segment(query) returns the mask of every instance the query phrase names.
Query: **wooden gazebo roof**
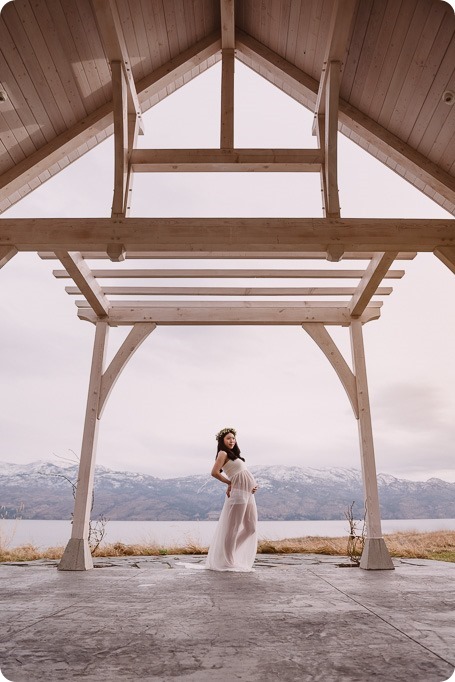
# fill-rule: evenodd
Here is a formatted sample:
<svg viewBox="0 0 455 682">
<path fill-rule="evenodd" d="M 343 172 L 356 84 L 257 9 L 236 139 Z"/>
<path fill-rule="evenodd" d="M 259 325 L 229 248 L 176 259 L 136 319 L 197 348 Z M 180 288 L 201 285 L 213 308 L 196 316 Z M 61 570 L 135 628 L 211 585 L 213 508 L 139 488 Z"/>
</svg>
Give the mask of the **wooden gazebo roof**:
<svg viewBox="0 0 455 682">
<path fill-rule="evenodd" d="M 38 251 L 43 258 L 59 258 L 65 269 L 54 274 L 75 281 L 68 293 L 81 293 L 86 299 L 78 303 L 80 316 L 89 320 L 107 316 L 112 324 L 151 321 L 159 323 L 294 323 L 305 320 L 348 325 L 351 318 L 375 319 L 381 303 L 371 298 L 391 293 L 390 287 L 379 287 L 383 278 L 401 277 L 403 271 L 388 271 L 395 259 L 411 259 L 419 250 L 432 251 L 455 272 L 455 235 L 450 213 L 455 214 L 455 21 L 451 6 L 440 0 L 154 0 L 25 0 L 7 3 L 0 14 L 0 213 L 115 131 L 115 184 L 111 218 L 99 219 L 0 219 L 0 266 L 19 250 Z M 130 179 L 134 172 L 276 171 L 320 172 L 324 219 L 165 219 L 129 217 Z M 446 221 L 351 219 L 340 216 L 337 179 L 337 129 L 449 211 Z M 314 112 L 313 132 L 318 138 L 318 149 L 236 149 L 234 145 L 234 57 Z M 221 59 L 222 63 L 220 149 L 136 149 L 136 136 L 144 128 L 142 113 Z M 135 258 L 280 258 L 367 261 L 358 268 L 276 271 L 245 270 L 245 278 L 268 278 L 268 287 L 231 283 L 242 276 L 235 267 L 203 271 L 199 267 L 169 271 L 110 269 L 109 287 L 98 280 L 105 280 L 108 272 L 89 267 L 87 259 L 109 258 L 118 262 L 127 257 L 133 263 Z M 176 287 L 175 280 L 187 277 L 229 279 L 229 287 Z M 166 288 L 149 280 L 173 277 L 174 283 Z M 295 284 L 277 289 L 276 280 L 286 277 Z M 252 302 L 250 297 L 275 297 L 281 301 Z M 301 277 L 308 279 L 308 286 L 300 287 Z M 330 287 L 319 287 L 328 276 Z M 126 286 L 114 286 L 119 276 Z M 171 297 L 157 308 L 156 302 Z"/>
<path fill-rule="evenodd" d="M 445 101 L 455 90 L 455 19 L 451 6 L 440 0 L 363 0 L 347 3 L 340 32 L 344 33 L 336 56 L 343 61 L 340 90 L 339 130 L 411 182 L 450 212 L 455 213 L 455 107 Z M 0 88 L 8 99 L 0 104 L 0 207 L 2 211 L 113 132 L 111 61 L 115 47 L 109 41 L 103 2 L 96 0 L 24 0 L 5 4 L 0 16 Z M 143 112 L 221 59 L 220 0 L 117 0 L 118 17 L 140 108 Z M 231 41 L 237 58 L 314 112 L 328 42 L 334 0 L 235 0 L 235 31 Z"/>
</svg>

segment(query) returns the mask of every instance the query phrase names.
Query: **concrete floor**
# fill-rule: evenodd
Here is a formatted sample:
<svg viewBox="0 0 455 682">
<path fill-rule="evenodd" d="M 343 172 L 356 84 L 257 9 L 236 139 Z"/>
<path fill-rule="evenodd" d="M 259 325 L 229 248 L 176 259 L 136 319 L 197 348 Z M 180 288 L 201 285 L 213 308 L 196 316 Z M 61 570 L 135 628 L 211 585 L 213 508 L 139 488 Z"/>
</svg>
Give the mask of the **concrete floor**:
<svg viewBox="0 0 455 682">
<path fill-rule="evenodd" d="M 181 563 L 202 561 L 197 557 L 147 557 L 97 560 L 97 569 L 80 573 L 57 572 L 55 562 L 31 562 L 25 565 L 0 565 L 0 592 L 2 627 L 0 651 L 0 667 L 4 677 L 15 682 L 83 680 L 104 681 L 129 680 L 229 681 L 322 680 L 326 682 L 380 680 L 387 682 L 440 682 L 450 678 L 455 668 L 455 564 L 420 560 L 394 560 L 396 570 L 375 572 L 337 566 L 343 558 L 308 555 L 274 556 L 258 555 L 255 573 L 218 573 L 187 569 Z"/>
</svg>

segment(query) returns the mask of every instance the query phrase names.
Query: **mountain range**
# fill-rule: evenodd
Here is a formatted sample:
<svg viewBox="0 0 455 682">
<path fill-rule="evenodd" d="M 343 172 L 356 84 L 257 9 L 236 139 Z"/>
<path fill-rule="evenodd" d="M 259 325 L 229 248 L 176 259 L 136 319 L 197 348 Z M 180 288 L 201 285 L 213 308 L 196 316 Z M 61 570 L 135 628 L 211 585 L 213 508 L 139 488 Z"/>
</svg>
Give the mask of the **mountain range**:
<svg viewBox="0 0 455 682">
<path fill-rule="evenodd" d="M 225 486 L 207 475 L 195 475 L 177 478 L 162 479 L 146 474 L 112 470 L 102 466 L 96 466 L 93 518 L 104 516 L 112 520 L 193 520 L 217 519 L 224 500 Z M 350 468 L 317 469 L 306 467 L 259 466 L 249 468 L 260 486 L 256 496 L 259 516 L 262 520 L 343 519 L 347 508 L 355 501 L 354 515 L 357 519 L 363 515 L 363 501 L 361 471 Z M 0 463 L 0 514 L 3 518 L 46 519 L 70 519 L 73 508 L 72 486 L 77 480 L 78 464 L 64 465 L 39 461 L 23 465 Z M 378 482 L 382 519 L 455 518 L 455 484 L 434 478 L 424 482 L 416 482 L 379 473 Z"/>
</svg>

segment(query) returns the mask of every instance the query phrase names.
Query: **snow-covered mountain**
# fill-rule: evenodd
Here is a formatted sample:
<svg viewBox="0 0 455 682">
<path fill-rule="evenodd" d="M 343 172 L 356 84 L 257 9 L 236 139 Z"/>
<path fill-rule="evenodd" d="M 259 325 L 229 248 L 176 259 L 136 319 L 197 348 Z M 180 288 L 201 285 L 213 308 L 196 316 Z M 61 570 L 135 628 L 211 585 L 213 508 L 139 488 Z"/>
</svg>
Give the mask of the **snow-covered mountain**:
<svg viewBox="0 0 455 682">
<path fill-rule="evenodd" d="M 112 470 L 98 465 L 95 475 L 95 501 L 93 517 L 104 515 L 110 519 L 147 520 L 187 520 L 216 518 L 223 503 L 225 488 L 208 475 L 197 475 L 168 479 L 161 479 L 145 474 Z M 256 497 L 260 518 L 264 520 L 343 519 L 345 511 L 354 500 L 356 515 L 362 515 L 363 507 L 361 471 L 350 468 L 317 469 L 308 467 L 258 466 L 250 468 L 260 486 Z M 15 517 L 19 508 L 22 518 L 47 519 L 69 519 L 73 508 L 73 485 L 77 482 L 77 464 L 38 461 L 23 465 L 0 463 L 0 516 Z M 378 482 L 383 518 L 455 518 L 455 485 L 435 478 L 425 482 L 415 482 L 380 473 Z"/>
</svg>

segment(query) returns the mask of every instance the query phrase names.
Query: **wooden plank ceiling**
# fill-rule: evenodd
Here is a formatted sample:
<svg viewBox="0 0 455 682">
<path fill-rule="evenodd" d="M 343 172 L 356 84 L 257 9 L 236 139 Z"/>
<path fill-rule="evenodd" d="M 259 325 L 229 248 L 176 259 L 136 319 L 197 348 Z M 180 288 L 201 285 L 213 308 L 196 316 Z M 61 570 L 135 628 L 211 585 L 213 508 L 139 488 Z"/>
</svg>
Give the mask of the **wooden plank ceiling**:
<svg viewBox="0 0 455 682">
<path fill-rule="evenodd" d="M 59 260 L 64 269 L 54 271 L 55 277 L 74 280 L 67 293 L 86 297 L 77 303 L 79 316 L 93 322 L 106 317 L 111 325 L 150 322 L 161 324 L 349 324 L 355 318 L 364 322 L 379 317 L 382 298 L 393 291 L 381 281 L 402 278 L 403 269 L 391 269 L 395 260 L 411 260 L 417 250 L 431 250 L 455 272 L 454 235 L 450 220 L 415 224 L 340 220 L 337 183 L 336 128 L 385 163 L 451 213 L 455 213 L 455 19 L 449 4 L 438 0 L 234 0 L 48 0 L 16 0 L 3 7 L 0 22 L 0 213 L 115 131 L 115 173 L 112 218 L 73 223 L 0 219 L 0 267 L 20 250 L 44 249 L 40 256 Z M 186 171 L 300 171 L 321 173 L 325 219 L 273 220 L 264 219 L 213 220 L 209 226 L 198 219 L 179 221 L 129 218 L 129 185 L 131 172 Z M 313 132 L 318 136 L 319 150 L 237 150 L 234 144 L 234 58 L 238 59 L 315 113 Z M 143 124 L 142 113 L 222 59 L 220 145 L 219 150 L 135 150 L 135 139 Z M 240 259 L 209 268 L 197 263 L 171 263 L 179 259 Z M 135 268 L 112 264 L 101 270 L 95 261 L 102 258 L 121 263 L 126 253 L 129 261 L 144 260 Z M 271 258 L 270 269 L 257 262 L 240 265 L 241 259 Z M 155 258 L 171 258 L 170 268 L 152 265 Z M 287 267 L 272 259 L 298 259 Z M 332 265 L 343 257 L 343 269 Z M 71 231 L 76 230 L 76 243 L 71 242 Z"/>
<path fill-rule="evenodd" d="M 444 102 L 444 93 L 455 93 L 455 22 L 452 7 L 440 0 L 363 0 L 356 3 L 341 80 L 339 129 L 453 214 L 455 210 L 455 106 Z M 0 212 L 7 208 L 112 133 L 112 84 L 110 67 L 91 0 L 17 0 L 4 6 L 0 21 L 0 87 L 6 101 L 0 101 Z M 220 0 L 116 0 L 117 8 L 142 112 L 221 59 Z M 315 109 L 334 0 L 235 0 L 235 56 L 309 108 Z"/>
</svg>

